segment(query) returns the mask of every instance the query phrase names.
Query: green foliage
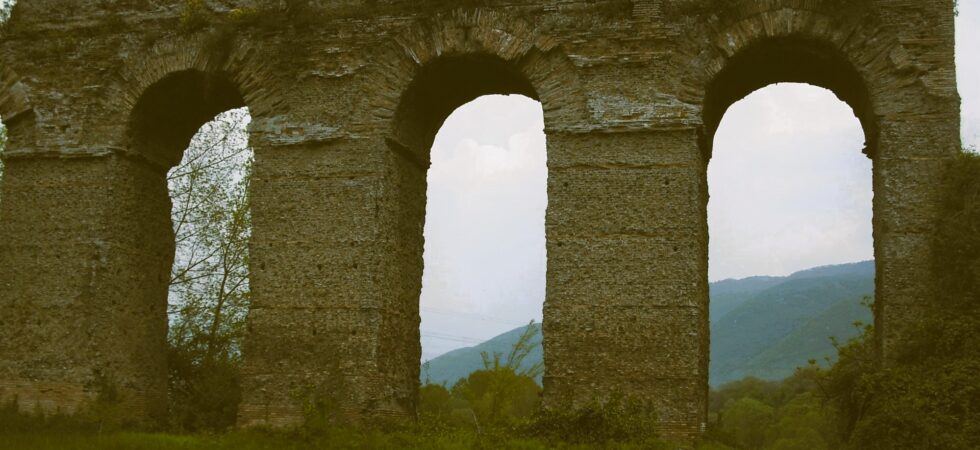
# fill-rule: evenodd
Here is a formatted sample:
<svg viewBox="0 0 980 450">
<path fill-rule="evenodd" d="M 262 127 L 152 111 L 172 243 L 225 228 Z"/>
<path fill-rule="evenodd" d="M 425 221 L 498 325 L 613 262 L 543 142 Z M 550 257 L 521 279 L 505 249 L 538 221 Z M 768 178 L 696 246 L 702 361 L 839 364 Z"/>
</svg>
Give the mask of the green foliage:
<svg viewBox="0 0 980 450">
<path fill-rule="evenodd" d="M 27 413 L 20 410 L 15 400 L 4 404 L 0 405 L 0 436 L 7 436 L 19 433 L 43 433 L 94 432 L 98 430 L 97 424 L 86 420 L 79 416 L 71 416 L 63 413 L 45 414 L 38 410 Z M 0 437 L 0 443 L 4 439 Z"/>
<path fill-rule="evenodd" d="M 62 433 L 92 433 L 113 432 L 147 426 L 148 424 L 135 421 L 125 406 L 118 382 L 115 378 L 104 373 L 96 373 L 86 388 L 96 393 L 95 398 L 83 405 L 80 410 L 70 414 L 60 411 L 44 412 L 38 404 L 33 411 L 27 412 L 21 410 L 16 399 L 8 403 L 0 405 L 0 442 L 4 441 L 2 436 L 21 433 L 39 433 L 43 434 Z"/>
<path fill-rule="evenodd" d="M 533 324 L 508 331 L 476 346 L 455 350 L 428 361 L 424 365 L 420 375 L 422 383 L 451 384 L 467 376 L 474 371 L 485 368 L 484 354 L 490 355 L 499 354 L 510 354 L 514 346 L 529 329 L 533 329 L 533 337 L 527 344 L 532 348 L 522 359 L 519 364 L 512 364 L 517 372 L 539 372 L 543 369 L 543 353 L 540 345 L 542 338 L 540 324 Z M 535 376 L 536 381 L 540 384 L 542 379 L 540 373 Z"/>
<path fill-rule="evenodd" d="M 502 353 L 496 352 L 491 356 L 487 351 L 482 353 L 484 369 L 470 373 L 466 378 L 461 379 L 449 390 L 440 385 L 427 384 L 420 389 L 420 415 L 424 418 L 438 418 L 455 423 L 470 423 L 479 430 L 490 428 L 512 427 L 526 422 L 539 409 L 541 387 L 534 381 L 544 367 L 539 363 L 524 367 L 523 362 L 541 343 L 533 339 L 540 330 L 532 321 L 513 345 L 504 361 Z"/>
<path fill-rule="evenodd" d="M 211 13 L 204 1 L 205 0 L 184 0 L 183 8 L 180 15 L 180 28 L 185 32 L 194 32 L 205 28 L 209 25 Z"/>
<path fill-rule="evenodd" d="M 450 391 L 443 385 L 427 384 L 420 387 L 419 394 L 419 403 L 418 412 L 422 420 L 428 420 L 439 421 L 444 420 L 450 416 L 455 408 L 454 399 Z"/>
<path fill-rule="evenodd" d="M 243 109 L 222 114 L 201 129 L 184 155 L 183 161 L 168 174 L 168 181 L 173 203 L 172 217 L 176 243 L 176 254 L 171 276 L 169 304 L 171 321 L 168 353 L 171 427 L 181 430 L 221 430 L 234 425 L 241 395 L 240 388 L 241 349 L 250 298 L 248 278 L 248 244 L 251 226 L 248 193 L 250 178 L 251 156 L 245 128 L 249 116 Z"/>
<path fill-rule="evenodd" d="M 766 434 L 773 420 L 774 408 L 752 398 L 746 397 L 729 403 L 720 414 L 721 431 L 732 438 L 733 442 L 740 448 L 762 448 L 766 440 Z"/>
<path fill-rule="evenodd" d="M 767 441 L 771 442 L 770 449 L 810 449 L 814 450 L 828 449 L 837 444 L 835 436 L 836 428 L 832 412 L 818 395 L 814 393 L 806 393 L 798 396 L 781 408 L 767 432 Z"/>
<path fill-rule="evenodd" d="M 779 382 L 749 378 L 726 384 L 711 393 L 709 404 L 709 427 L 702 448 L 765 449 L 823 449 L 838 448 L 840 444 L 837 417 L 834 407 L 823 395 L 822 386 L 825 372 L 815 365 L 798 369 L 793 376 Z"/>
<path fill-rule="evenodd" d="M 846 426 L 843 430 L 851 448 L 869 449 L 904 448 L 931 449 L 969 449 L 980 448 L 980 344 L 980 285 L 980 156 L 965 153 L 949 163 L 942 185 L 943 202 L 934 242 L 933 267 L 938 282 L 915 323 L 903 330 L 902 340 L 889 343 L 887 365 L 876 364 L 873 356 L 875 348 L 870 336 L 841 348 L 841 360 L 827 375 L 830 398 L 836 399 Z"/>
<path fill-rule="evenodd" d="M 542 410 L 540 403 L 541 387 L 534 381 L 543 368 L 541 363 L 525 364 L 525 359 L 541 345 L 535 338 L 541 330 L 532 321 L 515 341 L 505 359 L 501 352 L 482 352 L 484 369 L 473 372 L 456 383 L 451 390 L 441 385 L 427 384 L 420 389 L 419 417 L 422 427 L 432 430 L 472 429 L 481 437 L 480 442 L 491 444 L 517 436 L 526 436 L 530 439 L 544 438 L 551 446 L 580 445 L 637 445 L 641 448 L 659 448 L 663 443 L 658 440 L 655 432 L 658 422 L 650 404 L 618 396 L 602 401 L 596 400 L 575 408 Z"/>
<path fill-rule="evenodd" d="M 122 395 L 119 389 L 119 381 L 111 374 L 97 371 L 88 389 L 96 391 L 96 398 L 88 404 L 84 408 L 77 416 L 82 422 L 97 424 L 99 430 L 111 429 L 115 430 L 127 427 L 131 428 L 141 425 L 133 421 L 128 411 L 124 407 Z"/>
<path fill-rule="evenodd" d="M 475 372 L 465 379 L 459 381 L 452 389 L 453 396 L 464 401 L 470 407 L 479 426 L 494 426 L 513 425 L 529 418 L 539 407 L 540 388 L 532 377 L 515 373 L 511 367 L 497 366 L 492 368 Z"/>
<path fill-rule="evenodd" d="M 655 431 L 658 424 L 657 416 L 650 403 L 620 396 L 615 396 L 605 401 L 596 399 L 585 405 L 581 405 L 571 408 L 547 408 L 538 413 L 530 427 L 536 435 L 546 436 L 550 439 L 578 444 L 600 444 L 638 442 L 653 447 L 661 444 Z"/>
<path fill-rule="evenodd" d="M 190 431 L 221 430 L 234 426 L 238 407 L 241 399 L 240 374 L 240 362 L 236 359 L 214 359 L 198 363 L 182 349 L 171 347 L 169 356 L 170 370 L 169 388 L 170 410 L 170 421 L 174 429 Z"/>
<path fill-rule="evenodd" d="M 749 297 L 727 295 L 716 288 L 712 294 L 712 303 L 720 303 L 714 309 L 736 300 L 740 303 L 721 317 L 713 317 L 711 321 L 711 353 L 710 382 L 715 385 L 751 376 L 776 380 L 792 376 L 796 367 L 806 365 L 809 359 L 823 360 L 836 354 L 828 335 L 846 340 L 860 333 L 849 325 L 856 320 L 870 321 L 871 312 L 861 306 L 861 299 L 874 293 L 875 267 L 872 261 L 862 263 L 814 269 L 776 280 L 761 284 L 763 288 L 751 293 Z"/>
<path fill-rule="evenodd" d="M 235 8 L 228 13 L 228 19 L 231 23 L 245 25 L 255 23 L 261 19 L 262 13 L 259 9 L 245 7 L 243 8 Z"/>
</svg>

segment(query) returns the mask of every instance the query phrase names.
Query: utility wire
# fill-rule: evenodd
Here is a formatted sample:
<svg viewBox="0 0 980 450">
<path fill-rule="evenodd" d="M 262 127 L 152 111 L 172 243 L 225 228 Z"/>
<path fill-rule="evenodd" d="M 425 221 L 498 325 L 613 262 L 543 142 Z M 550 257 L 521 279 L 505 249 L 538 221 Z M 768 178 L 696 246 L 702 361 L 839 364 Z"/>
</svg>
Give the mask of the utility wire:
<svg viewBox="0 0 980 450">
<path fill-rule="evenodd" d="M 424 312 L 449 316 L 453 317 L 466 318 L 502 324 L 515 327 L 528 324 L 526 322 L 522 323 L 501 318 L 477 313 L 471 313 L 448 310 L 427 307 L 423 307 L 420 309 Z"/>
</svg>

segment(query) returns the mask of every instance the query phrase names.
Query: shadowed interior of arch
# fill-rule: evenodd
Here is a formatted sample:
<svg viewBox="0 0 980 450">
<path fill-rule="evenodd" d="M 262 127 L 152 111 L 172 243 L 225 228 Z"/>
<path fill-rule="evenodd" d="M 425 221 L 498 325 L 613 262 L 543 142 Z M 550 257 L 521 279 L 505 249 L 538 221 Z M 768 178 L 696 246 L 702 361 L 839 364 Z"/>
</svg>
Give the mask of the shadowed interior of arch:
<svg viewBox="0 0 980 450">
<path fill-rule="evenodd" d="M 151 162 L 168 169 L 180 162 L 184 150 L 190 143 L 191 139 L 203 124 L 213 119 L 220 113 L 245 106 L 243 97 L 235 84 L 223 74 L 208 73 L 196 70 L 187 70 L 169 74 L 146 89 L 133 110 L 130 127 L 130 145 Z"/>
<path fill-rule="evenodd" d="M 865 134 L 865 153 L 872 157 L 876 153 L 878 130 L 877 123 L 867 87 L 862 77 L 841 51 L 827 43 L 800 38 L 768 39 L 751 45 L 731 58 L 708 86 L 703 107 L 705 133 L 702 137 L 702 146 L 709 158 L 714 141 L 714 135 L 725 113 L 731 105 L 755 91 L 775 83 L 804 83 L 828 89 L 850 106 L 861 123 Z"/>
<path fill-rule="evenodd" d="M 448 116 L 459 107 L 483 95 L 504 94 L 519 94 L 538 101 L 538 96 L 531 83 L 520 71 L 517 65 L 488 54 L 469 54 L 441 57 L 420 68 L 413 81 L 403 95 L 396 114 L 394 135 L 399 143 L 413 150 L 424 163 L 428 161 L 428 152 L 438 131 Z"/>
</svg>

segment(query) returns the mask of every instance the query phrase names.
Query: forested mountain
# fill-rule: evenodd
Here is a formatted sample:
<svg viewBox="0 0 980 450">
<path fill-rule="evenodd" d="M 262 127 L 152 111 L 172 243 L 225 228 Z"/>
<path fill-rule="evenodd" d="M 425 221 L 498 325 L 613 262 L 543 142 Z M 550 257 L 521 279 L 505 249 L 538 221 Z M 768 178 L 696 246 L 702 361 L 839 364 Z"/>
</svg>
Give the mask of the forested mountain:
<svg viewBox="0 0 980 450">
<path fill-rule="evenodd" d="M 830 337 L 845 341 L 860 333 L 853 322 L 871 322 L 871 312 L 861 304 L 863 299 L 874 294 L 874 262 L 868 262 L 816 268 L 796 273 L 760 288 L 757 281 L 751 281 L 749 286 L 757 289 L 750 292 L 746 289 L 736 294 L 725 293 L 712 289 L 711 349 L 710 382 L 714 386 L 749 376 L 772 380 L 786 378 L 798 367 L 813 359 L 823 362 L 825 357 L 833 357 L 835 353 Z"/>
<path fill-rule="evenodd" d="M 852 325 L 858 321 L 866 323 L 872 321 L 871 313 L 862 303 L 863 298 L 873 296 L 875 271 L 873 260 L 859 263 L 820 267 L 798 272 L 786 277 L 754 277 L 738 280 L 724 280 L 710 284 L 711 355 L 710 382 L 714 386 L 749 376 L 773 380 L 785 378 L 812 359 L 824 362 L 824 358 L 836 356 L 830 337 L 845 341 L 857 335 L 860 331 Z M 422 381 L 451 385 L 471 372 L 482 368 L 481 352 L 506 354 L 525 328 L 519 327 L 476 346 L 454 350 L 431 360 L 422 373 Z M 523 364 L 529 365 L 541 360 L 542 354 L 539 346 Z"/>
</svg>

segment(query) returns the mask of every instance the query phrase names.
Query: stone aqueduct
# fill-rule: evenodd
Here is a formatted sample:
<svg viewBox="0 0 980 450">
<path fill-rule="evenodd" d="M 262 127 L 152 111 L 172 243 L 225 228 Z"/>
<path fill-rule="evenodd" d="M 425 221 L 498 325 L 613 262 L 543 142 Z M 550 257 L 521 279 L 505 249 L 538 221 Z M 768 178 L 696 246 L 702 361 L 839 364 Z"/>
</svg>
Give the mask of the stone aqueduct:
<svg viewBox="0 0 980 450">
<path fill-rule="evenodd" d="M 706 171 L 715 129 L 728 106 L 753 90 L 775 82 L 805 82 L 830 89 L 852 106 L 867 135 L 866 153 L 873 161 L 875 252 L 878 266 L 876 320 L 884 353 L 928 297 L 931 275 L 925 262 L 935 210 L 935 182 L 941 163 L 959 150 L 959 106 L 954 67 L 954 0 L 503 0 L 497 1 L 391 0 L 299 1 L 215 0 L 199 29 L 189 28 L 187 2 L 176 0 L 20 0 L 0 39 L 0 115 L 10 130 L 0 208 L 0 401 L 17 400 L 22 407 L 73 412 L 97 396 L 99 380 L 112 377 L 135 417 L 160 418 L 166 410 L 166 285 L 174 250 L 165 177 L 197 128 L 221 111 L 247 105 L 253 117 L 249 138 L 255 151 L 251 280 L 254 298 L 248 326 L 241 425 L 287 425 L 301 421 L 303 404 L 318 395 L 333 395 L 351 418 L 413 415 L 419 371 L 419 296 L 428 149 L 440 124 L 453 109 L 482 94 L 517 93 L 541 100 L 548 138 L 547 293 L 544 312 L 546 405 L 568 405 L 616 393 L 652 400 L 667 435 L 691 437 L 706 420 L 708 365 Z M 256 9 L 258 19 L 234 19 Z"/>
</svg>

